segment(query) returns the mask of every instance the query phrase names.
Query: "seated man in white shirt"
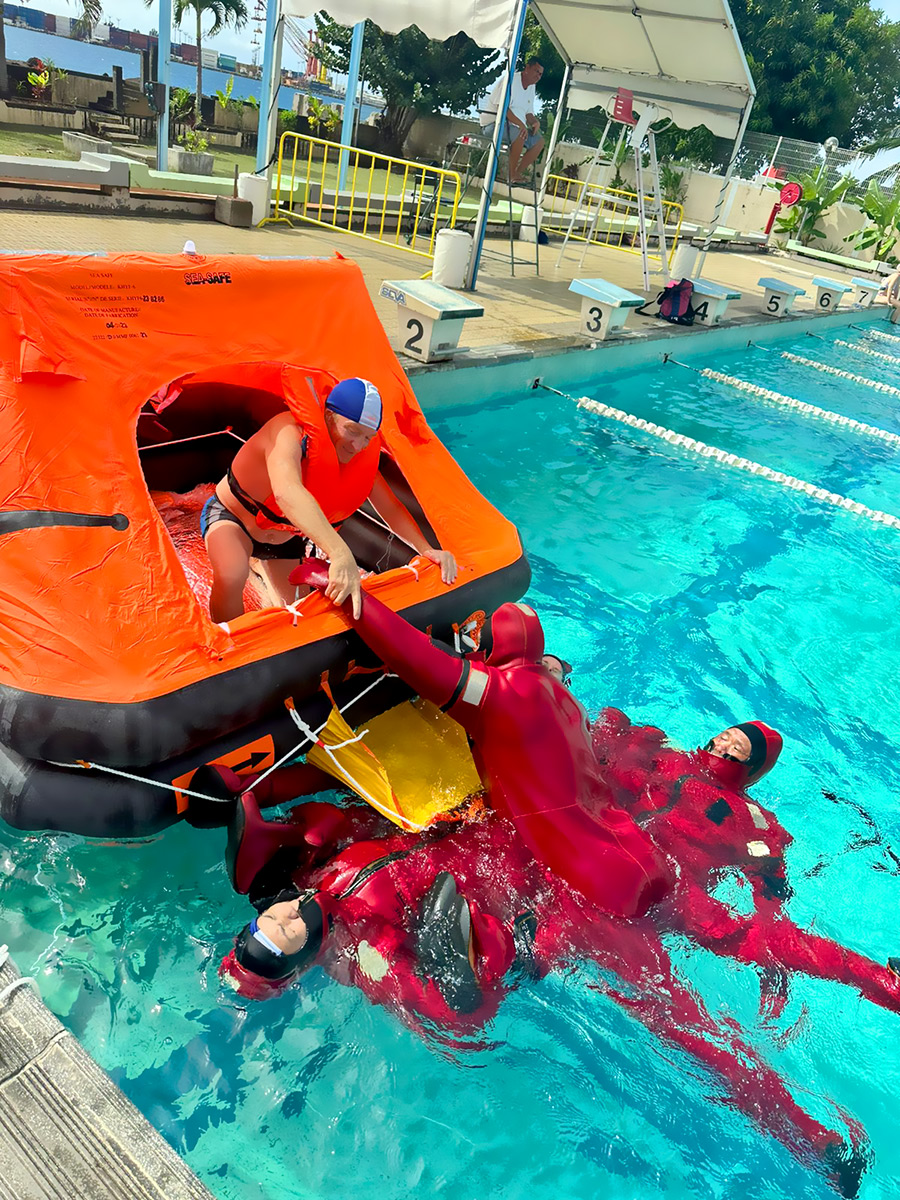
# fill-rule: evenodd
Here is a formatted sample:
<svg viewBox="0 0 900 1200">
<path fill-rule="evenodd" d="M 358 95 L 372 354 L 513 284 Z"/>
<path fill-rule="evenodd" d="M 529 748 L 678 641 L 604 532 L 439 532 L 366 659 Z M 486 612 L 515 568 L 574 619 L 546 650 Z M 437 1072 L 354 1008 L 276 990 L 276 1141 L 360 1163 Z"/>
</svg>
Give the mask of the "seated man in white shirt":
<svg viewBox="0 0 900 1200">
<path fill-rule="evenodd" d="M 540 124 L 535 112 L 537 105 L 535 86 L 543 74 L 543 67 L 537 60 L 529 60 L 521 71 L 516 73 L 513 81 L 505 133 L 509 148 L 509 183 L 521 182 L 544 148 L 544 141 L 540 133 Z M 502 104 L 505 92 L 506 76 L 501 75 L 484 104 L 480 118 L 483 134 L 488 137 L 493 134 L 499 110 Z"/>
</svg>

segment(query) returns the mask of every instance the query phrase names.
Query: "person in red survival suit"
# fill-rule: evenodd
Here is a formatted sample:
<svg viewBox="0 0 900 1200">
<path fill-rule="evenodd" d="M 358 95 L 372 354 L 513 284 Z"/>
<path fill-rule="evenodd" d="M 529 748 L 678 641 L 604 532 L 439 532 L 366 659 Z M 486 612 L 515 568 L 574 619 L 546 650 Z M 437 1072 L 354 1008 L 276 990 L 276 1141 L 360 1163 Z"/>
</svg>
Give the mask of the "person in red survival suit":
<svg viewBox="0 0 900 1200">
<path fill-rule="evenodd" d="M 385 1006 L 416 1028 L 423 1020 L 458 1033 L 477 1029 L 494 1015 L 506 988 L 502 980 L 515 961 L 517 940 L 527 936 L 528 915 L 515 911 L 515 896 L 535 890 L 538 871 L 527 855 L 522 862 L 505 861 L 489 882 L 479 866 L 490 849 L 490 831 L 477 826 L 462 840 L 448 824 L 426 834 L 400 833 L 368 807 L 341 808 L 316 801 L 296 807 L 287 823 L 263 821 L 252 792 L 241 795 L 229 832 L 228 866 L 237 891 L 247 891 L 259 914 L 239 933 L 233 950 L 221 961 L 220 974 L 244 998 L 261 1000 L 284 991 L 311 964 L 318 961 L 338 982 L 359 987 L 374 1002 Z"/>
<path fill-rule="evenodd" d="M 584 709 L 542 664 L 544 633 L 536 613 L 526 605 L 504 603 L 490 621 L 491 650 L 481 661 L 450 655 L 364 590 L 359 618 L 352 625 L 380 659 L 418 694 L 436 704 L 461 724 L 471 739 L 474 760 L 492 807 L 511 821 L 536 860 L 577 889 L 605 913 L 628 918 L 643 914 L 664 895 L 670 884 L 669 866 L 654 844 L 622 810 L 613 806 L 599 773 Z M 328 577 L 317 560 L 306 560 L 291 576 L 291 581 L 325 589 Z"/>
<path fill-rule="evenodd" d="M 783 907 L 790 894 L 784 858 L 792 839 L 776 817 L 745 793 L 776 764 L 783 745 L 781 735 L 760 720 L 733 726 L 712 738 L 704 749 L 688 753 L 665 747 L 662 731 L 651 727 L 634 727 L 619 710 L 606 709 L 592 731 L 595 751 L 615 798 L 681 868 L 678 884 L 654 916 L 660 929 L 684 932 L 694 941 L 722 955 L 761 967 L 770 989 L 766 1004 L 776 1014 L 787 1000 L 787 972 L 800 971 L 812 976 L 846 983 L 877 1004 L 900 1013 L 900 960 L 889 959 L 887 968 L 828 939 L 797 928 Z M 751 886 L 755 911 L 744 917 L 711 897 L 708 890 L 716 875 L 730 868 L 737 868 Z"/>
<path fill-rule="evenodd" d="M 451 825 L 423 834 L 400 833 L 367 807 L 340 808 L 317 801 L 296 806 L 285 823 L 263 821 L 252 793 L 241 795 L 229 832 L 228 866 L 236 891 L 248 893 L 260 914 L 243 930 L 219 969 L 222 977 L 244 997 L 258 1000 L 282 993 L 314 961 L 341 983 L 352 985 L 420 1031 L 423 1018 L 440 1029 L 466 1034 L 493 1017 L 504 995 L 522 974 L 537 979 L 556 967 L 569 969 L 573 960 L 595 960 L 609 980 L 602 989 L 661 1038 L 688 1051 L 723 1079 L 735 1106 L 804 1161 L 824 1170 L 842 1195 L 855 1196 L 865 1163 L 854 1124 L 851 1145 L 802 1110 L 781 1079 L 732 1028 L 717 1023 L 697 996 L 679 980 L 650 917 L 629 921 L 612 918 L 551 873 L 540 869 L 510 823 L 489 810 L 481 821 Z"/>
</svg>

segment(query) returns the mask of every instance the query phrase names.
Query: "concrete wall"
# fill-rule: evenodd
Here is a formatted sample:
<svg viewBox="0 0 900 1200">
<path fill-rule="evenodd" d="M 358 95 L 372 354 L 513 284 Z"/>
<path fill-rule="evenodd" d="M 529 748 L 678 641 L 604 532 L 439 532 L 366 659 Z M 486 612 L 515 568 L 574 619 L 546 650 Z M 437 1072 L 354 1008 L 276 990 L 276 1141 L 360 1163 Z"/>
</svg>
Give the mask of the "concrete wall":
<svg viewBox="0 0 900 1200">
<path fill-rule="evenodd" d="M 112 95 L 113 87 L 111 79 L 96 78 L 84 75 L 68 74 L 63 79 L 54 78 L 51 85 L 53 104 L 80 107 L 87 107 Z"/>
<path fill-rule="evenodd" d="M 406 157 L 421 161 L 442 163 L 452 149 L 452 144 L 459 137 L 467 133 L 479 133 L 480 127 L 477 121 L 439 114 L 418 117 L 414 123 L 404 145 L 404 153 Z"/>
<path fill-rule="evenodd" d="M 86 129 L 86 113 L 82 110 L 65 110 L 26 105 L 20 106 L 0 100 L 0 123 L 22 127 L 60 129 Z"/>
</svg>

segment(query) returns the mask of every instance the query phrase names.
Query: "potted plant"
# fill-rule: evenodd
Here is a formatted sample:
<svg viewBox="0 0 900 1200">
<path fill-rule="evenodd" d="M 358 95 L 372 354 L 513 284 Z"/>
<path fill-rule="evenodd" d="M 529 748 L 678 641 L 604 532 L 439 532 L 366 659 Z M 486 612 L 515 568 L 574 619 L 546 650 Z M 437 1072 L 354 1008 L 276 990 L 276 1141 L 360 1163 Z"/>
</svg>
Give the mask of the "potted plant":
<svg viewBox="0 0 900 1200">
<path fill-rule="evenodd" d="M 178 137 L 179 146 L 169 148 L 169 169 L 181 173 L 212 176 L 214 167 L 214 156 L 208 151 L 208 140 L 196 130 L 188 129 Z"/>
<path fill-rule="evenodd" d="M 872 250 L 874 260 L 891 262 L 894 246 L 900 235 L 900 195 L 887 193 L 874 179 L 869 185 L 860 205 L 869 222 L 865 227 L 846 237 L 843 241 L 853 243 L 855 250 Z"/>
<path fill-rule="evenodd" d="M 215 93 L 215 126 L 229 130 L 237 130 L 241 128 L 243 109 L 243 101 L 231 97 L 234 84 L 234 75 L 228 78 L 224 91 L 218 88 Z"/>
</svg>

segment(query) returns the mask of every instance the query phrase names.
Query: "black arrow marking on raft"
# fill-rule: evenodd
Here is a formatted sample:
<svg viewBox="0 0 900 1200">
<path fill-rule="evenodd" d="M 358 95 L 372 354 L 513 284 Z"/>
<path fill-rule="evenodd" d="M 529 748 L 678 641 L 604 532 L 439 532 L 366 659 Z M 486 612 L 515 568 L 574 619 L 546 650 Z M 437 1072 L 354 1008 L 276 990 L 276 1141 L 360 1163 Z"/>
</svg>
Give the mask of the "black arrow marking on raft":
<svg viewBox="0 0 900 1200">
<path fill-rule="evenodd" d="M 128 528 L 129 520 L 124 514 L 119 513 L 108 516 L 104 515 L 48 510 L 8 510 L 0 512 L 0 535 L 34 528 L 58 526 L 79 527 L 96 527 L 107 526 L 121 532 Z"/>
<path fill-rule="evenodd" d="M 251 752 L 250 757 L 246 760 L 240 763 L 229 766 L 230 770 L 237 774 L 246 769 L 252 770 L 265 761 L 269 756 L 268 752 Z"/>
</svg>

